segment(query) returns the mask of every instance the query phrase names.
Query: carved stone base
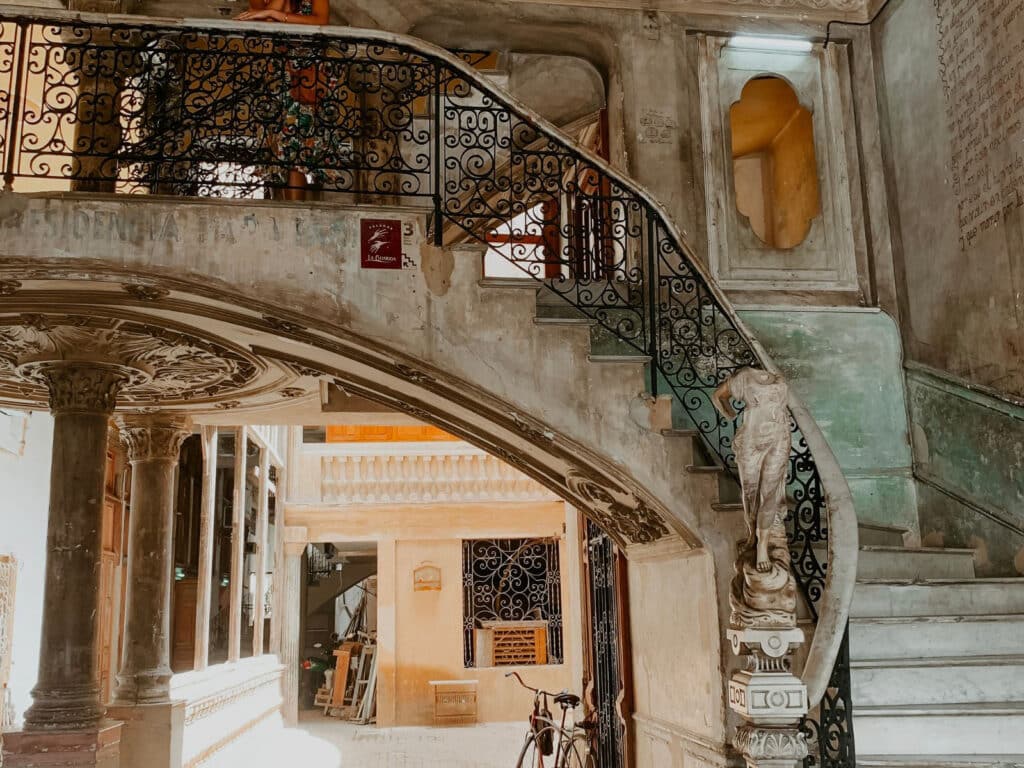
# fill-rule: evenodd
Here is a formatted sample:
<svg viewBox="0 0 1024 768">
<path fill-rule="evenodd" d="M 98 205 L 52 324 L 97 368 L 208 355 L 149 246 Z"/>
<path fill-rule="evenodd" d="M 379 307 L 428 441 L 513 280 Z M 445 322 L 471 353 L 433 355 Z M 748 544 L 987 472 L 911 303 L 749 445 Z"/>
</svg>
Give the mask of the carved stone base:
<svg viewBox="0 0 1024 768">
<path fill-rule="evenodd" d="M 746 725 L 738 728 L 734 741 L 734 746 L 743 756 L 749 768 L 798 768 L 809 753 L 805 737 L 795 726 L 783 727 L 767 727 L 755 725 Z"/>
<path fill-rule="evenodd" d="M 3 733 L 3 764 L 5 768 L 110 768 L 119 768 L 119 757 L 122 723 L 107 720 L 92 728 L 79 730 L 13 730 Z"/>
<path fill-rule="evenodd" d="M 120 755 L 120 768 L 178 768 L 183 765 L 182 755 L 185 720 L 185 701 L 177 701 L 168 703 L 120 706 L 115 704 L 108 708 L 108 716 L 123 721 Z"/>
<path fill-rule="evenodd" d="M 806 686 L 790 672 L 761 672 L 745 670 L 734 674 L 729 683 L 729 707 L 749 720 L 770 725 L 790 724 L 799 720 L 808 710 Z"/>
</svg>

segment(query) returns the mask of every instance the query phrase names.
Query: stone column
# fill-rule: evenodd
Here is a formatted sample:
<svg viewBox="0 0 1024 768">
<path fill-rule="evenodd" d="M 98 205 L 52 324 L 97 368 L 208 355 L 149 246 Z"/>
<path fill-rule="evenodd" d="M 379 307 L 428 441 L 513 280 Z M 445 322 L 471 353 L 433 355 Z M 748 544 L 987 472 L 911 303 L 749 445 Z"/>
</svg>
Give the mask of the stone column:
<svg viewBox="0 0 1024 768">
<path fill-rule="evenodd" d="M 104 715 L 98 676 L 96 617 L 100 608 L 101 537 L 108 424 L 119 390 L 129 374 L 119 366 L 96 363 L 58 361 L 37 365 L 37 377 L 47 384 L 54 423 L 46 563 L 38 681 L 32 692 L 34 702 L 25 715 L 25 730 L 62 730 L 95 729 Z"/>
<path fill-rule="evenodd" d="M 160 703 L 169 701 L 170 663 L 170 612 L 173 571 L 173 534 L 176 467 L 182 442 L 190 433 L 185 419 L 164 415 L 150 416 L 129 416 L 122 421 L 121 434 L 132 468 L 131 508 L 129 531 L 126 606 L 122 659 L 115 697 L 117 704 Z"/>
<path fill-rule="evenodd" d="M 282 714 L 286 724 L 294 726 L 297 722 L 299 685 L 300 679 L 301 631 L 301 596 L 303 584 L 302 557 L 306 547 L 305 543 L 288 542 L 285 545 L 283 574 L 279 581 L 282 597 L 280 614 L 275 616 L 275 620 L 281 623 L 281 644 L 280 661 L 284 668 L 282 676 Z"/>
<path fill-rule="evenodd" d="M 238 662 L 241 656 L 242 612 L 245 547 L 245 522 L 247 451 L 247 432 L 245 426 L 236 429 L 235 444 L 234 471 L 234 490 L 233 495 L 230 576 L 229 639 L 228 662 Z"/>
<path fill-rule="evenodd" d="M 209 641 L 211 610 L 216 504 L 216 486 L 218 451 L 218 431 L 217 427 L 203 426 L 202 431 L 202 446 L 204 463 L 202 487 L 202 492 L 196 613 L 194 670 L 202 670 L 207 668 L 209 660 Z"/>
<path fill-rule="evenodd" d="M 253 656 L 264 655 L 264 635 L 266 603 L 265 598 L 266 582 L 269 512 L 269 479 L 270 459 L 268 447 L 263 446 L 261 452 L 260 472 L 258 484 L 256 535 L 256 568 L 255 591 L 253 598 Z"/>
</svg>

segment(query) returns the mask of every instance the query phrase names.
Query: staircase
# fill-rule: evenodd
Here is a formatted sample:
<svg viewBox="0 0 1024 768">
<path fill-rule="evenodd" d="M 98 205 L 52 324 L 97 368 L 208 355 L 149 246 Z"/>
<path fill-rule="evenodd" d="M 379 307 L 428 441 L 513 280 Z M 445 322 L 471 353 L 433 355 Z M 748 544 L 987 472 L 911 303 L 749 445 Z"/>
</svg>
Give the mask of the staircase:
<svg viewBox="0 0 1024 768">
<path fill-rule="evenodd" d="M 1024 768 L 1024 585 L 1020 579 L 975 579 L 973 550 L 904 547 L 902 530 L 877 526 L 860 525 L 861 543 L 857 583 L 851 611 L 850 648 L 857 763 L 861 768 L 974 768 L 978 766 Z"/>
</svg>

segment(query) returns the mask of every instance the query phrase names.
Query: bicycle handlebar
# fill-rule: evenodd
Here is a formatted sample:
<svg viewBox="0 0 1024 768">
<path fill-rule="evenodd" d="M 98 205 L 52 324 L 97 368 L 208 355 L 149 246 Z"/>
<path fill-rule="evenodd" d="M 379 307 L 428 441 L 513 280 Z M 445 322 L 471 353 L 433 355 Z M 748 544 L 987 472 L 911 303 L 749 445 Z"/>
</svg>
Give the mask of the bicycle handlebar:
<svg viewBox="0 0 1024 768">
<path fill-rule="evenodd" d="M 506 678 L 514 677 L 523 688 L 534 693 L 534 694 L 547 696 L 553 698 L 558 694 L 541 689 L 532 687 L 525 683 L 518 672 L 512 671 L 505 674 Z"/>
</svg>

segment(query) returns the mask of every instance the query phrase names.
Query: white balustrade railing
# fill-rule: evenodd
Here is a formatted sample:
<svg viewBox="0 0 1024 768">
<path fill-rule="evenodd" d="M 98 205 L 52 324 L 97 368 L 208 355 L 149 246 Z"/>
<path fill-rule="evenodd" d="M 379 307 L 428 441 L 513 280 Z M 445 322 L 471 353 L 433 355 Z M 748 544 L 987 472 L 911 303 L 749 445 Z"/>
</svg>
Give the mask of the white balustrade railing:
<svg viewBox="0 0 1024 768">
<path fill-rule="evenodd" d="M 352 446 L 326 446 L 318 450 L 321 467 L 321 502 L 340 505 L 363 504 L 411 504 L 441 502 L 524 501 L 548 501 L 556 498 L 550 491 L 503 461 L 462 443 L 407 444 L 405 448 L 395 444 L 384 446 L 363 445 L 354 450 Z"/>
</svg>

